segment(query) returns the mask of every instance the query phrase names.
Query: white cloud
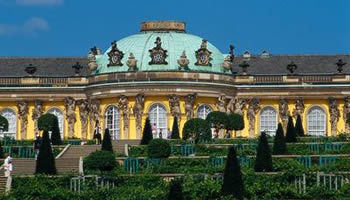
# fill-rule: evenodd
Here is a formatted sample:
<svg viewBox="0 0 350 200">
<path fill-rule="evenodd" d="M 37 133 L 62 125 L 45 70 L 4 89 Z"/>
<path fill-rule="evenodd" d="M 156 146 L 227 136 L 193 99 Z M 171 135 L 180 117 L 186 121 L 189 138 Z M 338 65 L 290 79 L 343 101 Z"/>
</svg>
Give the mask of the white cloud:
<svg viewBox="0 0 350 200">
<path fill-rule="evenodd" d="M 23 6 L 53 6 L 62 5 L 64 2 L 64 0 L 16 0 L 16 4 Z"/>
<path fill-rule="evenodd" d="M 48 22 L 44 19 L 37 17 L 33 17 L 31 18 L 23 23 L 24 24 L 0 24 L 0 36 L 3 35 L 26 34 L 29 35 L 35 34 L 42 31 L 47 31 L 49 28 Z"/>
</svg>

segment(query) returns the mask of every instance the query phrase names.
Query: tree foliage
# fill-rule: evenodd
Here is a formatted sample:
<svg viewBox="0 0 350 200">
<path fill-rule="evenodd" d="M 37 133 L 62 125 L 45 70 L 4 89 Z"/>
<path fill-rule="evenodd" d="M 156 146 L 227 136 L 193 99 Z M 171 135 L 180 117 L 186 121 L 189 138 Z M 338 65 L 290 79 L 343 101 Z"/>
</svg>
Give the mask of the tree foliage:
<svg viewBox="0 0 350 200">
<path fill-rule="evenodd" d="M 171 139 L 180 139 L 179 132 L 178 121 L 176 116 L 175 115 L 172 129 Z"/>
<path fill-rule="evenodd" d="M 109 130 L 107 127 L 105 130 L 103 139 L 102 144 L 101 150 L 104 151 L 109 151 L 113 153 L 113 148 L 111 140 L 111 136 L 110 135 Z"/>
<path fill-rule="evenodd" d="M 7 130 L 8 132 L 8 128 L 9 124 L 7 119 L 1 115 L 0 116 L 0 131 L 6 132 Z"/>
<path fill-rule="evenodd" d="M 145 123 L 142 136 L 141 143 L 139 144 L 144 145 L 148 145 L 151 140 L 153 139 L 152 130 L 152 129 L 149 118 L 147 116 Z"/>
<path fill-rule="evenodd" d="M 56 172 L 55 159 L 53 155 L 48 132 L 49 131 L 45 130 L 44 131 L 42 139 L 42 142 L 40 146 L 38 157 L 36 161 L 36 169 L 35 173 L 38 174 L 48 174 L 52 175 L 56 174 Z"/>
<path fill-rule="evenodd" d="M 273 149 L 273 154 L 276 155 L 282 155 L 287 153 L 287 149 L 286 142 L 282 125 L 283 124 L 279 123 L 278 126 L 274 140 Z"/>
<path fill-rule="evenodd" d="M 245 125 L 244 124 L 244 120 L 242 115 L 235 113 L 229 113 L 231 114 L 227 114 L 227 117 L 225 123 L 225 129 L 228 130 L 232 131 L 233 130 L 243 130 Z"/>
<path fill-rule="evenodd" d="M 207 115 L 206 120 L 210 126 L 213 125 L 214 125 L 219 128 L 221 127 L 224 128 L 227 123 L 227 114 L 223 112 L 218 111 L 215 111 L 211 112 Z"/>
<path fill-rule="evenodd" d="M 159 138 L 151 140 L 149 144 L 148 145 L 148 149 L 147 147 L 148 153 L 148 157 L 153 158 L 165 158 L 169 157 L 169 156 L 171 152 L 171 148 L 169 143 L 167 140 Z"/>
<path fill-rule="evenodd" d="M 96 151 L 89 154 L 84 160 L 84 168 L 90 170 L 110 171 L 117 167 L 118 165 L 116 161 L 115 156 L 111 151 L 106 151 L 102 150 L 100 151 Z"/>
<path fill-rule="evenodd" d="M 183 132 L 182 130 L 184 140 L 189 139 L 194 139 L 197 144 L 200 141 L 209 141 L 211 138 L 211 130 L 209 125 L 207 121 L 200 118 L 194 118 L 187 121 L 186 122 L 183 128 Z"/>
<path fill-rule="evenodd" d="M 255 166 L 255 171 L 258 172 L 268 172 L 272 171 L 272 158 L 268 143 L 268 141 L 265 132 L 262 132 L 259 138 L 258 144 L 257 151 Z"/>
<path fill-rule="evenodd" d="M 38 128 L 39 130 L 48 131 L 48 132 L 51 131 L 51 141 L 53 145 L 61 145 L 62 143 L 59 126 L 58 122 L 58 118 L 53 114 L 49 113 L 47 113 L 38 118 Z"/>
<path fill-rule="evenodd" d="M 55 115 L 55 118 L 53 120 L 53 126 L 51 132 L 52 130 L 51 141 L 54 146 L 55 145 L 62 145 L 63 143 L 61 139 L 60 131 L 59 126 L 58 119 Z"/>
<path fill-rule="evenodd" d="M 298 115 L 297 116 L 295 127 L 296 135 L 300 137 L 303 137 L 304 135 L 304 131 L 302 123 L 301 117 L 302 116 Z"/>
<path fill-rule="evenodd" d="M 286 142 L 289 143 L 297 142 L 295 127 L 294 128 L 293 120 L 291 116 L 289 116 L 288 121 L 287 129 L 286 138 Z"/>
<path fill-rule="evenodd" d="M 170 187 L 167 200 L 184 200 L 184 198 L 182 190 L 182 180 L 178 179 L 175 179 L 170 182 L 170 186 L 168 187 Z"/>
<path fill-rule="evenodd" d="M 231 195 L 236 198 L 240 200 L 243 199 L 244 189 L 244 185 L 243 183 L 241 170 L 234 147 L 230 147 L 224 171 L 224 175 L 223 184 L 221 189 L 221 193 L 225 196 Z"/>
</svg>

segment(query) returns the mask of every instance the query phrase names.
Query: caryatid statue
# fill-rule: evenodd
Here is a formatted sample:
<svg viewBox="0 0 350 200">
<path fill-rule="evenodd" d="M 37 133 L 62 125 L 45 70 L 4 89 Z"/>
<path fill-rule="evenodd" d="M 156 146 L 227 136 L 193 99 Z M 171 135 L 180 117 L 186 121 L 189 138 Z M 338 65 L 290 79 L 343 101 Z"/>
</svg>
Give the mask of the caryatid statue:
<svg viewBox="0 0 350 200">
<path fill-rule="evenodd" d="M 28 120 L 28 103 L 25 101 L 19 101 L 18 103 L 17 101 L 18 116 L 20 120 L 20 131 L 21 139 L 26 139 L 27 126 Z"/>
<path fill-rule="evenodd" d="M 300 97 L 296 99 L 295 104 L 295 108 L 293 110 L 292 114 L 295 119 L 296 119 L 299 114 L 301 118 L 301 120 L 303 120 L 303 116 L 304 110 L 305 109 L 304 102 L 303 98 Z"/>
<path fill-rule="evenodd" d="M 248 107 L 247 116 L 249 123 L 249 137 L 252 138 L 254 137 L 255 131 L 255 118 L 258 113 L 260 109 L 260 103 L 259 99 L 255 98 L 253 98 L 249 100 Z"/>
<path fill-rule="evenodd" d="M 129 104 L 128 97 L 124 95 L 120 95 L 122 96 L 119 96 L 118 106 L 122 111 L 123 122 L 124 126 L 123 128 L 124 134 L 124 138 L 129 138 L 129 117 L 130 113 L 129 108 Z"/>
<path fill-rule="evenodd" d="M 32 119 L 34 122 L 34 130 L 35 134 L 38 134 L 39 133 L 38 126 L 38 120 L 41 116 L 43 113 L 43 102 L 40 100 L 35 100 L 33 112 L 32 110 Z"/>
<path fill-rule="evenodd" d="M 180 124 L 181 118 L 181 114 L 179 98 L 177 95 L 173 94 L 168 96 L 168 101 L 169 99 L 170 111 L 173 117 L 177 117 L 178 123 L 179 124 Z"/>
<path fill-rule="evenodd" d="M 331 136 L 335 136 L 337 131 L 337 123 L 339 119 L 340 115 L 340 112 L 338 108 L 338 103 L 336 99 L 332 97 L 331 97 L 327 100 L 329 100 L 329 110 L 330 116 L 331 132 Z"/>
<path fill-rule="evenodd" d="M 89 107 L 90 126 L 90 137 L 92 138 L 94 133 L 96 122 L 99 121 L 100 117 L 100 100 L 98 99 L 89 99 L 89 104 L 88 109 Z"/>
<path fill-rule="evenodd" d="M 222 112 L 226 112 L 226 107 L 227 103 L 226 100 L 226 96 L 224 95 L 220 95 L 222 96 L 219 96 L 216 103 L 216 108 L 217 106 L 218 111 Z"/>
<path fill-rule="evenodd" d="M 348 123 L 347 122 L 348 116 L 350 113 L 350 97 L 348 96 L 344 98 L 343 116 L 343 119 L 345 123 L 345 132 L 350 132 L 350 127 Z"/>
<path fill-rule="evenodd" d="M 76 116 L 75 112 L 76 104 L 75 100 L 71 97 L 66 97 L 64 101 L 65 103 L 66 119 L 68 123 L 68 136 L 69 138 L 73 138 L 74 136 L 74 125 L 76 121 Z"/>
<path fill-rule="evenodd" d="M 288 109 L 288 102 L 285 98 L 281 98 L 283 99 L 280 99 L 279 106 L 279 116 L 281 120 L 283 129 L 284 129 L 285 134 L 286 133 L 288 122 L 288 120 L 290 113 Z"/>
<path fill-rule="evenodd" d="M 87 100 L 85 99 L 80 99 L 82 100 L 78 100 L 77 103 L 79 108 L 79 112 L 81 125 L 82 139 L 85 140 L 87 139 L 87 133 L 88 123 L 89 105 Z"/>
<path fill-rule="evenodd" d="M 195 93 L 193 94 L 189 94 L 185 96 L 185 108 L 186 120 L 189 120 L 193 118 L 194 116 L 194 107 L 195 101 L 197 94 Z"/>
<path fill-rule="evenodd" d="M 135 98 L 136 100 L 135 104 L 133 108 L 133 113 L 135 117 L 136 125 L 136 127 L 137 137 L 140 138 L 142 133 L 142 119 L 144 108 L 145 97 L 144 94 L 137 94 Z"/>
</svg>

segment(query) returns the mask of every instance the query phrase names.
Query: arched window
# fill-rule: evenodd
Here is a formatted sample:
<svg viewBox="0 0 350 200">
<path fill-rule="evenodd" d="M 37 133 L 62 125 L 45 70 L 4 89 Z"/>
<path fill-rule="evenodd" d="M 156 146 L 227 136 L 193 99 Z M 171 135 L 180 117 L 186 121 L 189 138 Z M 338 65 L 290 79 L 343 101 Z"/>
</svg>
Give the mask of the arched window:
<svg viewBox="0 0 350 200">
<path fill-rule="evenodd" d="M 202 105 L 200 105 L 197 110 L 197 117 L 202 119 L 206 119 L 207 115 L 214 110 L 208 105 L 204 104 Z"/>
<path fill-rule="evenodd" d="M 110 134 L 113 140 L 119 139 L 120 137 L 120 113 L 119 109 L 115 106 L 110 106 L 106 109 L 105 116 L 105 128 L 108 128 L 110 132 Z"/>
<path fill-rule="evenodd" d="M 312 135 L 321 136 L 326 136 L 326 115 L 324 111 L 321 107 L 317 106 L 315 106 L 309 109 L 307 116 L 307 126 L 308 134 Z"/>
<path fill-rule="evenodd" d="M 155 124 L 156 130 L 156 134 L 158 134 L 154 137 L 159 137 L 159 133 L 161 129 L 162 131 L 162 137 L 165 138 L 167 137 L 167 112 L 164 106 L 158 103 L 151 106 L 148 113 L 149 115 L 150 122 L 152 127 L 153 128 Z"/>
<path fill-rule="evenodd" d="M 275 133 L 277 128 L 277 114 L 276 110 L 272 107 L 269 106 L 262 109 L 260 113 L 260 132 L 264 132 L 263 131 L 267 134 L 272 136 L 276 134 Z"/>
<path fill-rule="evenodd" d="M 9 108 L 6 108 L 2 110 L 0 114 L 7 119 L 9 124 L 8 131 L 3 133 L 3 136 L 7 136 L 16 139 L 17 125 L 17 117 L 15 111 Z"/>
<path fill-rule="evenodd" d="M 53 107 L 55 108 L 51 108 L 46 112 L 54 115 L 58 118 L 58 120 L 59 126 L 61 138 L 65 137 L 64 136 L 64 116 L 62 111 L 58 108 L 57 108 Z"/>
</svg>

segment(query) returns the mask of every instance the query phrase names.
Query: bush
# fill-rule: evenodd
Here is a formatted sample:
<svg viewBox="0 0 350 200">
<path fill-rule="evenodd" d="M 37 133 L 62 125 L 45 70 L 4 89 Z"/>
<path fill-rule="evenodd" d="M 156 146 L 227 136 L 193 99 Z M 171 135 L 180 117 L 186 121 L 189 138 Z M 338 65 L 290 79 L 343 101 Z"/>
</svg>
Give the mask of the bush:
<svg viewBox="0 0 350 200">
<path fill-rule="evenodd" d="M 177 118 L 175 115 L 172 129 L 172 132 L 171 139 L 180 139 L 179 132 L 178 124 L 177 119 Z"/>
<path fill-rule="evenodd" d="M 286 138 L 286 142 L 290 143 L 297 142 L 296 134 L 295 129 L 293 122 L 293 120 L 291 116 L 289 116 L 288 121 L 287 129 Z"/>
<path fill-rule="evenodd" d="M 53 126 L 51 132 L 52 130 L 51 141 L 53 145 L 62 145 L 63 143 L 61 139 L 60 131 L 59 127 L 58 118 L 55 116 L 53 123 Z"/>
<path fill-rule="evenodd" d="M 39 149 L 39 153 L 36 162 L 36 169 L 35 173 L 38 174 L 48 174 L 52 175 L 56 174 L 56 172 L 55 159 L 53 155 L 49 137 L 47 130 L 45 130 L 43 134 L 42 142 Z"/>
<path fill-rule="evenodd" d="M 107 128 L 106 127 L 103 139 L 102 144 L 101 150 L 105 151 L 109 151 L 113 153 L 113 149 L 111 141 L 111 137 L 109 133 L 109 129 Z"/>
<path fill-rule="evenodd" d="M 62 143 L 60 132 L 59 128 L 58 119 L 55 115 L 50 113 L 47 113 L 38 118 L 38 129 L 41 130 L 46 131 L 50 131 L 52 132 L 51 137 L 51 141 L 53 145 L 61 145 Z"/>
<path fill-rule="evenodd" d="M 102 151 L 96 151 L 89 154 L 84 160 L 84 169 L 92 170 L 107 171 L 111 171 L 117 167 L 117 163 L 114 155 L 112 152 L 108 151 L 100 150 Z"/>
<path fill-rule="evenodd" d="M 151 140 L 153 139 L 152 130 L 152 129 L 149 118 L 147 116 L 145 123 L 142 136 L 141 143 L 139 144 L 144 145 L 148 145 Z"/>
<path fill-rule="evenodd" d="M 295 131 L 297 136 L 299 137 L 303 137 L 304 135 L 304 131 L 300 115 L 297 115 L 297 117 L 295 127 Z"/>
<path fill-rule="evenodd" d="M 174 179 L 172 182 L 171 180 L 170 187 L 168 195 L 168 200 L 183 200 L 184 198 L 182 191 L 182 181 L 179 179 Z"/>
<path fill-rule="evenodd" d="M 283 131 L 282 124 L 280 123 L 279 122 L 278 127 L 274 140 L 273 149 L 273 154 L 276 155 L 281 155 L 287 153 L 287 148 L 285 138 Z"/>
<path fill-rule="evenodd" d="M 234 148 L 235 147 L 230 147 L 228 155 L 224 172 L 224 178 L 222 187 L 221 192 L 224 196 L 232 195 L 233 196 L 240 200 L 243 199 L 244 189 L 244 187 L 242 179 L 242 175 L 239 163 L 238 162 L 236 152 Z"/>
<path fill-rule="evenodd" d="M 232 113 L 227 115 L 227 121 L 226 119 L 225 129 L 228 130 L 243 130 L 244 128 L 244 120 L 242 115 L 234 113 Z"/>
<path fill-rule="evenodd" d="M 264 132 L 262 132 L 259 138 L 259 142 L 258 143 L 256 160 L 255 165 L 255 171 L 258 172 L 268 172 L 272 171 L 272 159 L 266 135 Z"/>
<path fill-rule="evenodd" d="M 183 128 L 183 132 L 182 130 L 184 140 L 192 138 L 197 143 L 200 141 L 207 141 L 211 140 L 211 130 L 209 125 L 207 121 L 199 118 L 194 118 L 187 121 L 186 122 Z"/>
<path fill-rule="evenodd" d="M 148 157 L 153 158 L 165 158 L 169 157 L 169 156 L 171 152 L 171 148 L 169 142 L 163 139 L 159 138 L 160 139 L 153 139 L 148 145 Z"/>
<path fill-rule="evenodd" d="M 211 112 L 207 115 L 206 120 L 210 126 L 213 125 L 214 125 L 218 128 L 223 127 L 227 124 L 227 114 L 223 112 L 218 111 L 214 111 L 212 112 Z"/>
<path fill-rule="evenodd" d="M 7 130 L 8 132 L 8 125 L 9 127 L 8 120 L 6 118 L 0 115 L 0 131 L 6 132 Z"/>
</svg>

